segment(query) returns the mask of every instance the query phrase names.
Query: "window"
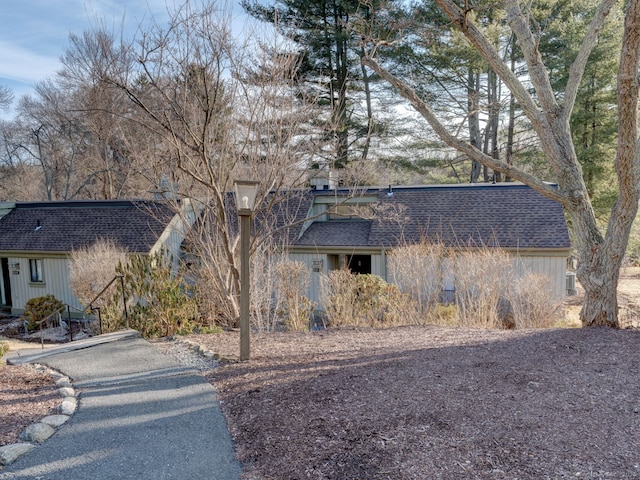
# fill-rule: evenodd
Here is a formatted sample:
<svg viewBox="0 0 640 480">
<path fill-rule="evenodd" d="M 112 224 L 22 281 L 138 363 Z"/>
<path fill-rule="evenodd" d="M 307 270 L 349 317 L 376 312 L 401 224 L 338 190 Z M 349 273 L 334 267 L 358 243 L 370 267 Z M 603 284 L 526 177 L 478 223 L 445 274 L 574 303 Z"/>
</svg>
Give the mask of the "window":
<svg viewBox="0 0 640 480">
<path fill-rule="evenodd" d="M 34 283 L 43 283 L 42 263 L 42 259 L 29 259 L 30 275 L 30 281 Z"/>
<path fill-rule="evenodd" d="M 332 205 L 328 207 L 329 219 L 332 220 L 359 220 L 371 218 L 373 215 L 373 210 L 370 205 L 362 204 L 340 204 L 338 205 Z"/>
</svg>

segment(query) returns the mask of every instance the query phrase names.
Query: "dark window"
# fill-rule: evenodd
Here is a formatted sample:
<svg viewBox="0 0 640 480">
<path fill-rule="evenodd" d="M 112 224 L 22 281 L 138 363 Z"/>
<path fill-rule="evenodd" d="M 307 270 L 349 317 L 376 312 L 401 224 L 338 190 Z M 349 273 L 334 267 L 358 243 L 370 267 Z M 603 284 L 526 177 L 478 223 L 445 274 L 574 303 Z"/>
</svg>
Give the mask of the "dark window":
<svg viewBox="0 0 640 480">
<path fill-rule="evenodd" d="M 31 282 L 38 283 L 43 283 L 42 263 L 41 259 L 29 259 L 30 272 L 30 276 Z"/>
</svg>

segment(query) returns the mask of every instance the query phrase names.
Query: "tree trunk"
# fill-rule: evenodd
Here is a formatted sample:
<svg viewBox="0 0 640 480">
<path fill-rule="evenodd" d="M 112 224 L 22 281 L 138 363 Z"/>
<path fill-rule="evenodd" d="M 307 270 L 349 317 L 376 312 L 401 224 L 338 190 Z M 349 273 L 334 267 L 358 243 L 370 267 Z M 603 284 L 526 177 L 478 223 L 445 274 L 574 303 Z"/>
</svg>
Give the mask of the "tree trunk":
<svg viewBox="0 0 640 480">
<path fill-rule="evenodd" d="M 365 58 L 365 63 L 396 88 L 426 120 L 445 143 L 484 165 L 525 183 L 539 192 L 561 203 L 572 222 L 574 245 L 578 254 L 578 278 L 586 292 L 580 319 L 584 326 L 604 325 L 618 328 L 617 295 L 617 283 L 633 220 L 637 214 L 640 195 L 640 148 L 637 123 L 639 91 L 637 73 L 640 67 L 640 0 L 630 0 L 627 6 L 618 79 L 618 144 L 615 161 L 618 187 L 618 197 L 612 209 L 605 236 L 600 232 L 573 144 L 569 121 L 586 63 L 601 27 L 615 0 L 601 0 L 575 60 L 570 69 L 565 92 L 559 104 L 549 80 L 549 73 L 545 66 L 535 37 L 530 28 L 531 23 L 528 13 L 522 12 L 518 0 L 506 0 L 507 20 L 517 39 L 528 69 L 529 79 L 536 92 L 535 100 L 484 35 L 454 0 L 435 0 L 443 11 L 459 28 L 510 90 L 527 116 L 537 135 L 546 158 L 556 177 L 557 187 L 552 187 L 527 171 L 489 156 L 450 132 L 409 84 L 391 74 L 370 58 Z"/>
<path fill-rule="evenodd" d="M 587 275 L 579 274 L 579 280 L 581 284 L 585 289 L 585 297 L 582 309 L 580 315 L 581 321 L 583 326 L 602 326 L 619 327 L 617 293 L 618 280 L 620 268 L 604 261 L 604 265 L 600 265 L 599 270 L 591 269 Z M 580 270 L 585 270 L 584 265 Z"/>
<path fill-rule="evenodd" d="M 478 107 L 479 85 L 480 80 L 478 75 L 475 74 L 472 69 L 469 69 L 467 77 L 467 98 L 468 120 L 470 144 L 480 149 L 481 145 L 479 115 Z M 481 172 L 481 164 L 472 158 L 472 163 L 470 177 L 470 183 L 477 183 Z"/>
<path fill-rule="evenodd" d="M 506 161 L 508 165 L 513 165 L 513 148 L 515 124 L 515 110 L 516 100 L 514 95 L 510 92 L 509 110 L 507 134 L 506 157 Z M 513 34 L 509 43 L 510 53 L 510 65 L 511 71 L 515 73 L 517 56 L 516 55 L 516 42 L 515 37 Z M 511 177 L 507 176 L 505 178 L 505 182 L 509 182 L 512 181 Z"/>
<path fill-rule="evenodd" d="M 367 159 L 371 143 L 371 140 L 374 128 L 373 121 L 373 112 L 369 77 L 366 69 L 363 63 L 361 63 L 361 69 L 365 94 L 365 100 L 367 115 L 367 133 L 361 156 L 361 160 L 365 160 Z M 364 58 L 365 54 L 364 50 L 362 47 L 360 53 L 360 59 Z"/>
</svg>

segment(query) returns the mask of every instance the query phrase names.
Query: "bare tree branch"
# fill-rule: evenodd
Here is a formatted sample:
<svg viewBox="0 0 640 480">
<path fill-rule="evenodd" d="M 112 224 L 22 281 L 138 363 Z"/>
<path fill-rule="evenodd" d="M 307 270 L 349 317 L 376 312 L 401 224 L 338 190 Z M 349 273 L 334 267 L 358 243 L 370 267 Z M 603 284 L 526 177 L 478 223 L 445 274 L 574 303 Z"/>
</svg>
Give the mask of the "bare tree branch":
<svg viewBox="0 0 640 480">
<path fill-rule="evenodd" d="M 369 67 L 398 90 L 427 121 L 434 130 L 446 144 L 488 167 L 529 185 L 541 193 L 564 204 L 569 202 L 570 198 L 554 187 L 532 175 L 512 165 L 484 153 L 467 142 L 462 140 L 449 132 L 445 126 L 440 122 L 435 114 L 431 109 L 416 93 L 409 85 L 383 68 L 376 60 L 365 56 L 362 62 Z"/>
</svg>

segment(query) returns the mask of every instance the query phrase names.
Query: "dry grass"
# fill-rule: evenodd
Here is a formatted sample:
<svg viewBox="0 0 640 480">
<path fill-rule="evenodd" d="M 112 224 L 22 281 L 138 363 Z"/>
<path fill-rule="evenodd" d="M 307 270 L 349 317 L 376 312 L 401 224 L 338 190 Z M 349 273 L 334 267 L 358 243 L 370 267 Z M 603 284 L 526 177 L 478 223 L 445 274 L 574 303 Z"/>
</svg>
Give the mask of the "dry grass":
<svg viewBox="0 0 640 480">
<path fill-rule="evenodd" d="M 441 244 L 414 244 L 395 249 L 388 255 L 389 273 L 391 280 L 402 292 L 407 294 L 413 301 L 416 308 L 416 318 L 423 319 L 433 317 L 440 301 L 440 294 L 444 280 L 443 275 L 446 250 Z"/>
<path fill-rule="evenodd" d="M 415 311 L 411 314 L 406 314 L 407 324 L 434 324 L 475 328 L 537 328 L 551 326 L 558 314 L 560 304 L 552 298 L 549 279 L 523 270 L 518 258 L 498 248 L 450 249 L 437 244 L 418 244 L 398 248 L 389 255 L 389 269 L 392 280 L 408 298 Z M 455 289 L 455 304 L 451 306 L 442 306 L 441 288 L 447 284 Z"/>
</svg>

